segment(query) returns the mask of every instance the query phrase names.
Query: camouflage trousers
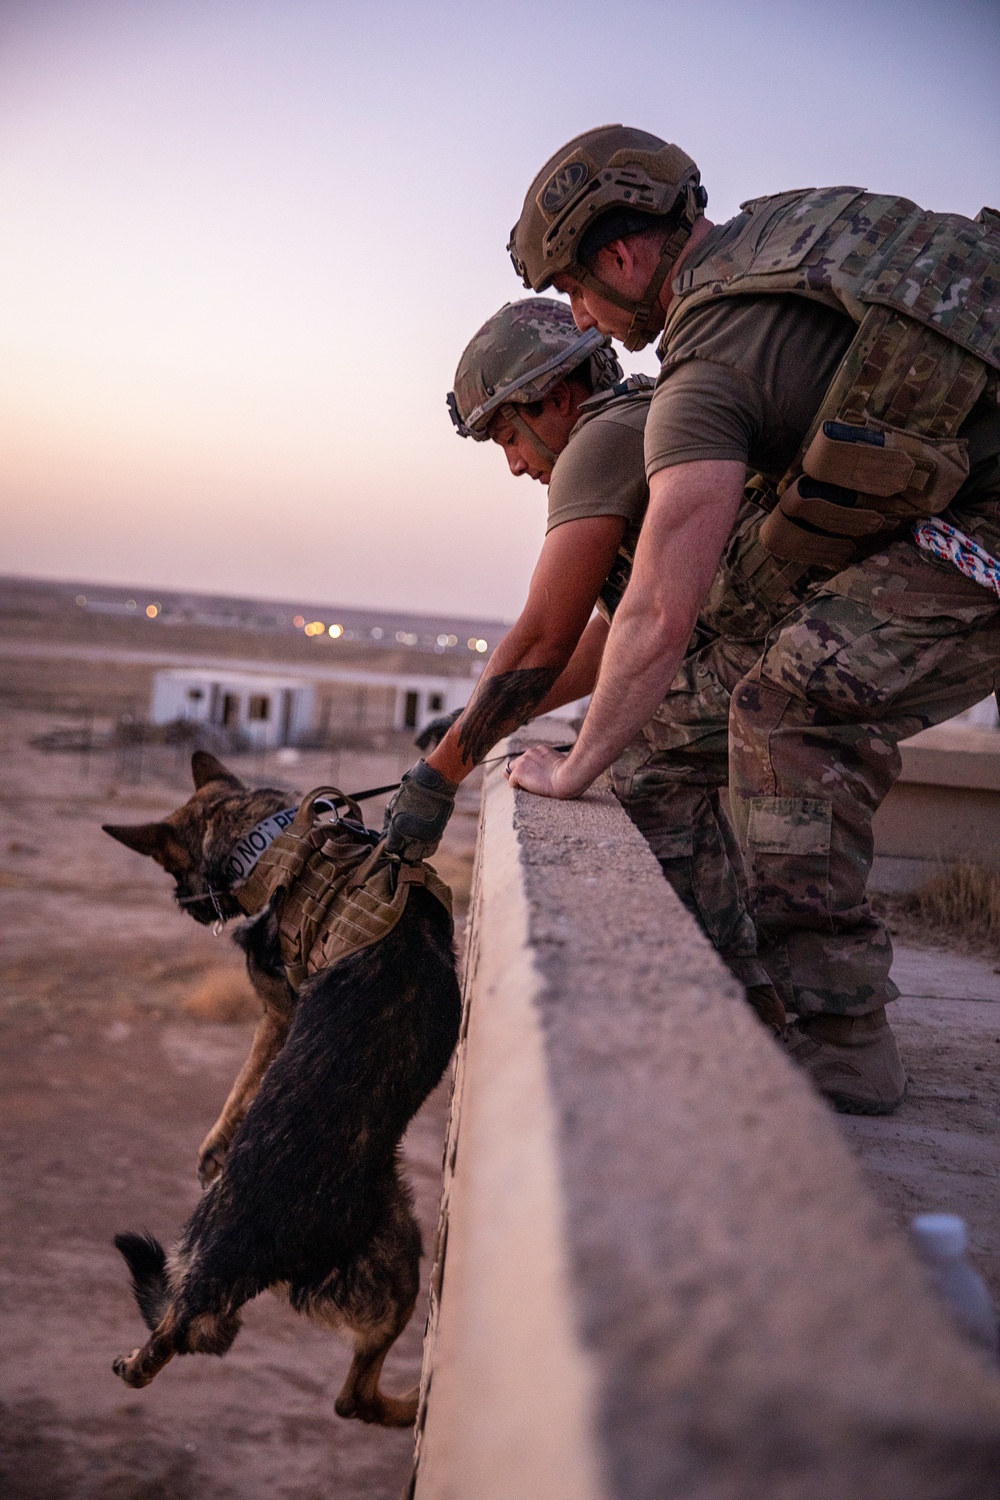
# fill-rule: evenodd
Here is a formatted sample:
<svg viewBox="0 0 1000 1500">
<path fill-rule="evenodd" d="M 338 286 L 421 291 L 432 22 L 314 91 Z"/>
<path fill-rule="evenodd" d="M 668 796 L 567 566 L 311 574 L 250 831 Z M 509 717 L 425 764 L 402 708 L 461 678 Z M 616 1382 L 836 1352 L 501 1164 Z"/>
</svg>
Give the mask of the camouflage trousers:
<svg viewBox="0 0 1000 1500">
<path fill-rule="evenodd" d="M 659 711 L 613 766 L 612 780 L 621 804 L 647 839 L 672 885 L 737 977 L 748 987 L 772 979 L 789 1011 L 859 1015 L 878 1008 L 898 994 L 889 976 L 892 953 L 889 935 L 865 896 L 873 854 L 872 817 L 901 770 L 898 742 L 986 697 L 1000 679 L 1000 598 L 905 541 L 833 577 L 760 641 L 716 639 L 687 657 Z"/>
<path fill-rule="evenodd" d="M 758 939 L 749 906 L 740 850 L 725 805 L 725 791 L 729 778 L 729 713 L 732 692 L 757 661 L 763 643 L 722 638 L 687 656 L 659 710 L 612 767 L 612 784 L 622 806 L 649 843 L 671 885 L 735 975 L 747 987 L 768 983 L 768 974 L 757 956 Z"/>
</svg>

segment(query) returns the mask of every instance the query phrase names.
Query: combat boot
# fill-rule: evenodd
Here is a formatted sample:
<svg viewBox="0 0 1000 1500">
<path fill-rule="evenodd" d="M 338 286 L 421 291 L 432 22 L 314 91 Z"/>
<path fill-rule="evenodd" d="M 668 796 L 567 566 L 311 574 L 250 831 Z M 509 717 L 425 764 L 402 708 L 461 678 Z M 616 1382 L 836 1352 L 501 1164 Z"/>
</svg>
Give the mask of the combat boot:
<svg viewBox="0 0 1000 1500">
<path fill-rule="evenodd" d="M 892 1113 L 903 1100 L 907 1080 L 884 1008 L 858 1017 L 823 1014 L 798 1018 L 789 1028 L 785 1042 L 788 1053 L 811 1077 L 818 1090 L 841 1112 L 848 1114 L 883 1115 Z"/>
</svg>

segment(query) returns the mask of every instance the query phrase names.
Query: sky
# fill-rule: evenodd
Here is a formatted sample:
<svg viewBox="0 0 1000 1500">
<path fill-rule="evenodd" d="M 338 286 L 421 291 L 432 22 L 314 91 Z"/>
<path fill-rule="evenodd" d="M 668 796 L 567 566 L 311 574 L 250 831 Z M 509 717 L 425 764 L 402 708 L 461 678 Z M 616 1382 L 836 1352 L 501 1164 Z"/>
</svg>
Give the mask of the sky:
<svg viewBox="0 0 1000 1500">
<path fill-rule="evenodd" d="M 503 249 L 531 178 L 563 141 L 594 125 L 620 119 L 679 143 L 699 161 L 714 221 L 731 217 L 744 197 L 834 182 L 905 194 L 929 208 L 974 214 L 984 202 L 1000 206 L 1000 8 L 991 0 L 766 0 L 577 0 L 439 3 L 429 0 L 0 0 L 0 572 L 511 618 L 518 612 L 544 531 L 545 490 L 509 476 L 500 449 L 456 438 L 444 402 L 463 346 L 501 304 L 523 294 Z M 648 350 L 624 361 L 628 369 L 656 369 Z"/>
</svg>

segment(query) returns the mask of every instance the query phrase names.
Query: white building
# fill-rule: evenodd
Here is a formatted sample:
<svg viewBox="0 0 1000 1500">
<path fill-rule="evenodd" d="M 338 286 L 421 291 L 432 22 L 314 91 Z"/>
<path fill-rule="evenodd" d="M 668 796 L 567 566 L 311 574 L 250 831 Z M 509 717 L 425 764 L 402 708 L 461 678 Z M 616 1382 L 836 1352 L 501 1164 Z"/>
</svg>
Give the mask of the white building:
<svg viewBox="0 0 1000 1500">
<path fill-rule="evenodd" d="M 266 672 L 190 667 L 159 670 L 154 677 L 150 717 L 155 725 L 183 721 L 203 723 L 243 734 L 252 744 L 270 748 L 293 744 L 313 732 L 419 730 L 431 719 L 466 705 L 476 681 L 473 677 L 405 675 L 333 669 L 297 676 Z"/>
<path fill-rule="evenodd" d="M 150 717 L 154 725 L 183 721 L 203 723 L 244 735 L 252 744 L 271 748 L 291 744 L 313 725 L 315 690 L 309 681 L 296 677 L 188 668 L 159 670 L 154 677 Z"/>
</svg>

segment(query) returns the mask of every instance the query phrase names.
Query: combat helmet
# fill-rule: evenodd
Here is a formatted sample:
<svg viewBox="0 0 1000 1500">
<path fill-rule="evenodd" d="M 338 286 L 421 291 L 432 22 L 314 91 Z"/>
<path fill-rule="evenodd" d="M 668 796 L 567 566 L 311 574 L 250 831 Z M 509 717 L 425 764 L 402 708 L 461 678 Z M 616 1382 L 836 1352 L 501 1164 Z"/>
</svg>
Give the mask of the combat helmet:
<svg viewBox="0 0 1000 1500">
<path fill-rule="evenodd" d="M 525 286 L 539 293 L 551 285 L 554 276 L 567 271 L 584 286 L 591 286 L 603 297 L 633 314 L 631 326 L 623 342 L 629 350 L 641 349 L 658 330 L 650 316 L 667 275 L 708 201 L 696 163 L 680 148 L 646 132 L 616 123 L 585 132 L 569 142 L 546 163 L 531 185 L 507 247 L 514 266 Z M 592 228 L 614 212 L 615 238 L 648 227 L 651 220 L 670 219 L 671 227 L 655 271 L 641 299 L 630 298 L 603 283 L 579 258 L 600 249 Z"/>
<path fill-rule="evenodd" d="M 595 329 L 580 333 L 566 304 L 550 298 L 528 298 L 505 306 L 485 323 L 466 347 L 456 371 L 454 390 L 446 397 L 450 413 L 459 435 L 481 441 L 488 440 L 491 421 L 502 412 L 552 464 L 556 457 L 522 418 L 517 408 L 540 400 L 570 373 L 587 364 L 591 387 L 594 392 L 610 388 L 624 375 L 607 337 Z"/>
</svg>

